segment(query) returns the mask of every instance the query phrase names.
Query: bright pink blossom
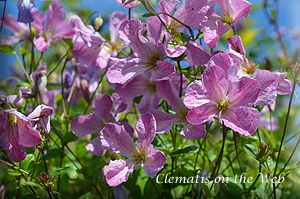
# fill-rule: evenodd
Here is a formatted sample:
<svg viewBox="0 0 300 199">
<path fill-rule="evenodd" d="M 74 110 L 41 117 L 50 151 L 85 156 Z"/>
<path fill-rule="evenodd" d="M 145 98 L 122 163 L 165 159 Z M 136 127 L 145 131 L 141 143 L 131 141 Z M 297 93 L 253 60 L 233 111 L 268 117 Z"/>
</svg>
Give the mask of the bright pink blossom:
<svg viewBox="0 0 300 199">
<path fill-rule="evenodd" d="M 153 148 L 151 143 L 155 137 L 156 131 L 156 123 L 154 117 L 148 113 L 141 116 L 136 126 L 136 130 L 138 134 L 138 147 L 136 147 L 133 140 L 126 131 L 123 126 L 111 123 L 106 124 L 106 125 L 101 132 L 101 141 L 104 149 L 109 150 L 115 153 L 118 153 L 129 158 L 125 160 L 123 159 L 115 160 L 110 162 L 108 166 L 105 178 L 107 183 L 111 186 L 116 186 L 128 180 L 128 175 L 140 166 L 143 167 L 146 175 L 152 178 L 162 169 L 165 163 L 166 159 L 165 154 L 158 150 Z"/>
<path fill-rule="evenodd" d="M 186 97 L 184 100 L 185 105 L 192 110 L 187 115 L 187 120 L 192 124 L 201 124 L 207 121 L 212 120 L 216 117 L 218 117 L 220 122 L 224 123 L 224 125 L 241 134 L 249 136 L 253 134 L 257 128 L 260 116 L 258 110 L 253 108 L 250 108 L 256 100 L 261 89 L 260 85 L 256 80 L 248 78 L 243 78 L 236 82 L 228 81 L 225 77 L 224 70 L 217 66 L 211 66 L 205 70 L 202 76 L 202 81 L 195 81 L 189 85 L 186 91 Z"/>
</svg>

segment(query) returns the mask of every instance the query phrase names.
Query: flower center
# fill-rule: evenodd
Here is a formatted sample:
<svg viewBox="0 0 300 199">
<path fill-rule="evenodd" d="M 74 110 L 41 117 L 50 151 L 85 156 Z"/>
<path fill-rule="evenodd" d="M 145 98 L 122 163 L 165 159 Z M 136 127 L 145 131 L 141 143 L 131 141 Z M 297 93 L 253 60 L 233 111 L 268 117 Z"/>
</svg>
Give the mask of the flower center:
<svg viewBox="0 0 300 199">
<path fill-rule="evenodd" d="M 242 65 L 241 64 L 241 69 L 244 74 L 251 75 L 255 72 L 256 68 L 257 68 L 254 63 L 249 64 L 247 60 L 246 59 Z"/>
<path fill-rule="evenodd" d="M 150 67 L 155 67 L 156 69 L 157 65 L 157 61 L 162 60 L 162 59 L 161 55 L 157 52 L 152 52 L 151 54 L 147 55 L 146 62 L 149 66 Z"/>
<path fill-rule="evenodd" d="M 17 124 L 17 118 L 14 114 L 8 113 L 7 116 L 7 121 L 13 126 Z"/>
<path fill-rule="evenodd" d="M 157 82 L 153 81 L 149 83 L 149 89 L 152 91 L 156 91 L 156 83 Z"/>
<path fill-rule="evenodd" d="M 217 106 L 220 111 L 227 111 L 228 110 L 229 102 L 224 98 L 220 100 L 218 105 Z"/>
<path fill-rule="evenodd" d="M 135 163 L 138 164 L 139 164 L 147 160 L 147 156 L 146 158 L 145 154 L 138 152 L 133 155 L 133 156 L 135 160 Z"/>
<path fill-rule="evenodd" d="M 227 12 L 223 17 L 222 21 L 225 25 L 230 26 L 233 22 L 234 20 L 231 12 Z"/>
</svg>

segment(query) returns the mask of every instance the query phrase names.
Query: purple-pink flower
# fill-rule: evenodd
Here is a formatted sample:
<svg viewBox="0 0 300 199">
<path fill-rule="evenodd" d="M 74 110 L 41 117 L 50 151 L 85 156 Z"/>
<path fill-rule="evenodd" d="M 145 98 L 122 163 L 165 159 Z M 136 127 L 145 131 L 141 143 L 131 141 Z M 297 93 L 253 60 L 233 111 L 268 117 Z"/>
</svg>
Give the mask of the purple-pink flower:
<svg viewBox="0 0 300 199">
<path fill-rule="evenodd" d="M 156 131 L 156 122 L 152 114 L 147 113 L 141 116 L 136 126 L 136 130 L 138 134 L 138 147 L 136 147 L 133 140 L 126 131 L 123 126 L 117 125 L 118 124 L 109 123 L 102 129 L 100 137 L 104 149 L 117 153 L 129 158 L 130 159 L 122 159 L 111 161 L 110 162 L 107 169 L 105 178 L 107 183 L 111 186 L 116 186 L 128 180 L 128 175 L 140 166 L 142 166 L 147 176 L 154 178 L 157 173 L 162 169 L 165 163 L 166 159 L 165 154 L 158 150 L 153 148 L 151 143 L 155 137 Z"/>
<path fill-rule="evenodd" d="M 43 105 L 38 105 L 32 113 L 28 115 L 28 117 L 32 123 L 35 130 L 40 129 L 44 131 L 45 133 L 49 133 L 50 131 L 50 117 L 53 113 L 53 108 L 42 104 Z"/>
<path fill-rule="evenodd" d="M 25 116 L 21 113 L 15 110 L 7 109 L 0 112 L 0 124 L 1 122 L 0 131 L 0 146 L 2 149 L 7 150 L 10 157 L 13 161 L 18 162 L 24 160 L 27 154 L 25 151 L 24 147 L 33 147 L 39 144 L 42 140 L 40 135 L 38 131 L 33 129 L 30 119 Z"/>
<path fill-rule="evenodd" d="M 205 70 L 202 76 L 202 81 L 195 81 L 189 85 L 186 91 L 186 97 L 184 100 L 185 105 L 191 109 L 192 109 L 187 115 L 187 120 L 192 124 L 200 124 L 218 117 L 220 122 L 224 123 L 224 125 L 241 134 L 249 136 L 253 134 L 257 128 L 259 121 L 260 115 L 257 109 L 250 108 L 256 100 L 261 89 L 260 85 L 256 80 L 248 78 L 243 78 L 236 82 L 232 82 L 226 79 L 224 74 L 224 70 L 218 66 L 211 66 Z"/>
</svg>

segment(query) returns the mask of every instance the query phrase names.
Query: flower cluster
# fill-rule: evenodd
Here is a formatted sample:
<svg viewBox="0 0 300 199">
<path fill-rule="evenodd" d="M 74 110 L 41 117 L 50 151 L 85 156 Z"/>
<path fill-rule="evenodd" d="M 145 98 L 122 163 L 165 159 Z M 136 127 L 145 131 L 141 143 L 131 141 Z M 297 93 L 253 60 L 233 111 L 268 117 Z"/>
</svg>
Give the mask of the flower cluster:
<svg viewBox="0 0 300 199">
<path fill-rule="evenodd" d="M 18 0 L 19 15 L 18 22 L 32 22 L 30 32 L 28 24 L 16 23 L 16 18 L 8 15 L 3 24 L 13 31 L 14 36 L 2 38 L 8 46 L 21 40 L 32 41 L 36 50 L 42 53 L 50 49 L 50 43 L 58 43 L 67 38 L 72 44 L 64 59 L 65 63 L 62 73 L 62 89 L 47 90 L 47 63 L 32 72 L 28 80 L 31 85 L 20 86 L 20 95 L 13 100 L 14 104 L 30 97 L 46 105 L 38 105 L 28 117 L 15 110 L 7 109 L 1 111 L 0 147 L 8 152 L 13 161 L 19 162 L 25 158 L 26 153 L 23 147 L 34 147 L 42 141 L 39 132 L 50 133 L 50 116 L 57 112 L 55 95 L 59 93 L 71 105 L 76 104 L 81 94 L 88 104 L 92 104 L 94 111 L 87 115 L 77 115 L 71 122 L 71 130 L 76 136 L 81 137 L 100 132 L 85 148 L 94 155 L 101 156 L 105 150 L 120 154 L 129 158 L 110 161 L 104 176 L 109 186 L 116 186 L 127 180 L 130 173 L 141 165 L 144 169 L 145 174 L 152 178 L 163 168 L 166 160 L 165 154 L 154 147 L 151 143 L 157 134 L 169 133 L 174 125 L 180 127 L 180 134 L 187 139 L 199 140 L 206 136 L 206 130 L 203 124 L 209 121 L 216 121 L 242 135 L 251 136 L 256 130 L 260 121 L 260 113 L 258 107 L 270 106 L 275 102 L 277 95 L 285 95 L 291 93 L 291 82 L 285 79 L 288 74 L 263 70 L 248 60 L 241 38 L 235 35 L 227 39 L 227 51 L 212 51 L 218 45 L 219 37 L 235 26 L 250 13 L 251 4 L 244 0 L 183 0 L 182 5 L 176 0 L 163 0 L 159 2 L 158 13 L 151 13 L 144 24 L 140 19 L 129 19 L 127 14 L 119 11 L 113 13 L 109 19 L 110 40 L 106 40 L 93 26 L 85 24 L 79 16 L 73 15 L 68 23 L 65 9 L 58 3 L 51 3 L 45 15 L 35 8 L 33 0 Z M 99 94 L 98 83 L 105 77 L 113 91 L 109 94 L 104 90 Z M 134 110 L 138 119 L 135 130 L 124 116 Z M 129 8 L 145 4 L 141 1 L 117 1 Z M 202 73 L 186 77 L 182 71 L 192 68 L 199 69 Z M 197 30 L 203 34 L 203 38 L 195 37 L 194 32 Z M 95 92 L 100 95 L 93 99 Z M 67 116 L 65 109 L 63 116 Z M 212 48 L 210 53 L 207 47 Z M 216 10 L 217 4 L 220 9 Z"/>
</svg>

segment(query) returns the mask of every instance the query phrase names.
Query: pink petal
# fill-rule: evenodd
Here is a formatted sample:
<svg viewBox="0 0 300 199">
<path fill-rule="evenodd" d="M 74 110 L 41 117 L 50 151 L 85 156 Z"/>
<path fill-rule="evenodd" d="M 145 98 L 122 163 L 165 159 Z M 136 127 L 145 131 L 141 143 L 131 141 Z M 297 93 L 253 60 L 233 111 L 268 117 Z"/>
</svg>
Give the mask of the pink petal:
<svg viewBox="0 0 300 199">
<path fill-rule="evenodd" d="M 156 44 L 159 40 L 160 42 L 162 30 L 162 25 L 159 19 L 155 16 L 150 16 L 152 17 L 147 18 L 147 36 L 151 43 Z"/>
<path fill-rule="evenodd" d="M 220 100 L 225 98 L 227 92 L 228 86 L 228 81 L 225 79 L 224 70 L 218 66 L 213 66 L 208 68 L 204 71 L 204 72 L 202 76 L 202 83 L 206 90 L 206 96 L 212 101 L 218 105 Z"/>
<path fill-rule="evenodd" d="M 252 78 L 258 81 L 261 87 L 261 91 L 260 91 L 258 96 L 257 99 L 254 104 L 257 105 L 261 106 L 268 105 L 272 105 L 275 100 L 277 96 L 277 92 L 276 91 L 278 83 L 276 78 L 274 74 L 269 71 L 265 70 L 256 69 L 254 73 L 251 77 Z"/>
<path fill-rule="evenodd" d="M 291 82 L 289 80 L 285 79 L 287 75 L 287 73 L 283 73 L 275 72 L 274 75 L 277 79 L 278 84 L 277 89 L 277 94 L 282 95 L 286 95 L 290 93 L 291 93 L 292 89 L 291 88 Z"/>
<path fill-rule="evenodd" d="M 161 97 L 167 101 L 172 108 L 174 110 L 178 113 L 185 113 L 187 109 L 184 105 L 182 99 L 178 97 L 180 96 L 175 88 L 175 87 L 171 82 L 166 80 L 167 81 L 160 81 L 156 83 L 156 87 L 158 92 Z"/>
<path fill-rule="evenodd" d="M 147 160 L 143 163 L 143 167 L 145 174 L 151 178 L 154 178 L 159 171 L 163 168 L 166 160 L 166 157 L 164 153 L 156 149 L 154 149 L 151 145 L 149 148 L 149 153 L 147 157 Z"/>
<path fill-rule="evenodd" d="M 249 136 L 253 134 L 256 130 L 258 126 L 260 117 L 260 115 L 257 109 L 252 108 L 240 107 L 242 108 L 235 109 L 231 109 L 224 112 L 222 112 L 220 119 L 221 122 L 224 122 L 224 125 L 239 133 L 243 135 Z"/>
<path fill-rule="evenodd" d="M 238 107 L 242 106 L 251 107 L 256 100 L 261 90 L 260 84 L 256 80 L 248 78 L 242 78 L 240 81 L 232 83 L 232 89 L 229 94 L 227 99 L 229 102 L 229 106 L 232 107 Z"/>
<path fill-rule="evenodd" d="M 184 128 L 182 130 L 180 134 L 184 136 L 185 136 L 186 139 L 190 139 L 197 140 L 201 139 L 206 136 L 206 131 L 203 125 L 202 124 L 198 125 L 193 125 L 186 123 L 185 125 L 184 123 Z"/>
<path fill-rule="evenodd" d="M 205 65 L 209 60 L 210 58 L 210 54 L 204 47 L 200 45 L 195 42 L 190 42 L 192 41 L 188 42 L 186 46 L 187 48 L 187 59 L 195 66 Z"/>
<path fill-rule="evenodd" d="M 141 114 L 147 113 L 148 112 L 154 109 L 157 109 L 159 104 L 160 98 L 155 91 L 149 91 L 143 96 L 140 102 L 137 106 L 138 109 Z"/>
<path fill-rule="evenodd" d="M 86 147 L 87 150 L 94 155 L 99 156 L 101 156 L 103 154 L 104 150 L 102 146 L 101 139 L 100 141 L 100 136 L 97 137 L 90 142 Z"/>
<path fill-rule="evenodd" d="M 92 102 L 92 107 L 94 108 L 96 113 L 100 115 L 104 120 L 106 122 L 114 122 L 115 120 L 111 113 L 111 111 L 113 107 L 113 100 L 111 96 L 107 95 L 102 95 L 94 99 L 93 104 Z"/>
<path fill-rule="evenodd" d="M 158 60 L 156 64 L 157 64 L 158 70 L 152 70 L 152 73 L 150 81 L 157 81 L 168 80 L 172 78 L 175 72 L 175 65 L 170 62 L 166 61 L 162 61 Z"/>
<path fill-rule="evenodd" d="M 185 106 L 192 110 L 193 107 L 197 107 L 207 103 L 210 101 L 204 94 L 205 94 L 205 89 L 203 86 L 201 81 L 197 81 L 197 80 L 191 83 L 186 90 L 185 95 L 184 102 Z"/>
<path fill-rule="evenodd" d="M 129 134 L 125 131 L 124 126 L 121 126 L 113 123 L 109 123 L 105 125 L 105 127 L 100 131 L 101 135 L 100 135 L 103 148 L 107 150 L 109 150 L 115 153 L 118 153 L 124 156 L 129 157 L 133 157 L 134 153 L 136 150 L 135 144 Z"/>
<path fill-rule="evenodd" d="M 138 134 L 138 144 L 140 149 L 144 149 L 146 150 L 146 154 L 149 152 L 147 151 L 149 146 L 153 140 L 155 136 L 156 130 L 156 123 L 155 119 L 153 115 L 149 113 L 141 115 L 141 116 L 138 121 L 136 126 L 136 130 Z"/>
<path fill-rule="evenodd" d="M 133 160 L 129 159 L 124 160 L 120 159 L 120 160 L 109 161 L 111 162 L 109 163 L 106 175 L 106 182 L 111 186 L 116 186 L 122 183 L 122 182 L 126 182 L 128 179 L 129 174 L 135 170 L 140 165 L 135 165 Z"/>
<path fill-rule="evenodd" d="M 110 65 L 110 66 L 106 74 L 106 76 L 109 82 L 112 83 L 126 84 L 136 76 L 140 74 L 149 69 L 149 68 L 142 64 L 140 64 L 140 58 L 135 58 L 130 57 L 123 59 L 115 58 L 111 58 Z"/>
<path fill-rule="evenodd" d="M 99 133 L 100 131 L 104 126 L 102 119 L 97 113 L 94 112 L 86 116 L 84 115 L 78 116 L 78 117 L 73 119 L 71 123 L 71 128 L 73 132 L 77 137 L 81 137 L 86 135 L 89 134 L 95 133 Z"/>
<path fill-rule="evenodd" d="M 118 40 L 119 36 L 119 28 L 121 24 L 121 23 L 128 19 L 128 15 L 123 12 L 119 11 L 116 11 L 112 13 L 109 20 L 109 24 L 110 36 L 112 42 L 116 42 Z"/>
<path fill-rule="evenodd" d="M 192 108 L 191 112 L 190 110 L 186 117 L 187 121 L 192 124 L 201 124 L 205 122 L 210 120 L 213 121 L 215 116 L 216 117 L 217 117 L 219 113 L 219 111 L 216 105 L 209 103 L 201 105 L 202 106 Z"/>
<path fill-rule="evenodd" d="M 184 122 L 184 119 L 182 118 L 178 115 L 177 114 L 175 115 L 160 111 L 156 110 L 151 110 L 150 113 L 155 117 L 157 128 L 157 130 L 156 130 L 158 134 L 164 133 L 168 133 L 171 129 L 174 124 L 180 124 Z"/>
</svg>

